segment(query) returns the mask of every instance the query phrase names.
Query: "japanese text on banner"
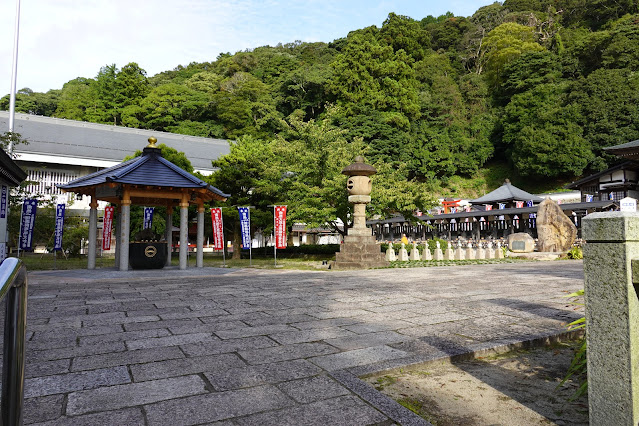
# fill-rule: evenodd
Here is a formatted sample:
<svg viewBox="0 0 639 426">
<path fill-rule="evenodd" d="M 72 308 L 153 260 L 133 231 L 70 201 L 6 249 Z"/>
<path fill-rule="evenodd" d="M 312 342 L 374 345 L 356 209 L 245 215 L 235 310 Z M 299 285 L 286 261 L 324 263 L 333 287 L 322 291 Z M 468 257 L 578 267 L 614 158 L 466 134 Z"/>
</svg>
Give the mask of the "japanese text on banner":
<svg viewBox="0 0 639 426">
<path fill-rule="evenodd" d="M 19 248 L 25 250 L 30 250 L 32 247 L 32 242 L 33 232 L 37 207 L 37 200 L 25 200 L 23 204 L 22 217 L 20 231 L 20 244 Z"/>
<path fill-rule="evenodd" d="M 223 250 L 224 248 L 223 222 L 222 215 L 222 208 L 212 208 L 211 210 L 212 224 L 213 232 L 214 250 Z"/>
<path fill-rule="evenodd" d="M 112 225 L 114 213 L 114 206 L 106 206 L 103 221 L 103 233 L 102 238 L 103 244 L 102 246 L 103 250 L 110 250 L 111 243 Z"/>
<path fill-rule="evenodd" d="M 152 228 L 154 209 L 153 207 L 145 207 L 144 210 L 144 220 L 143 229 L 147 229 Z"/>
<path fill-rule="evenodd" d="M 242 243 L 243 249 L 250 249 L 251 244 L 250 225 L 250 212 L 249 207 L 238 207 L 242 239 Z"/>
<path fill-rule="evenodd" d="M 8 192 L 8 188 L 6 185 L 2 185 L 1 189 L 0 198 L 0 218 L 6 218 L 7 210 Z"/>
<path fill-rule="evenodd" d="M 63 231 L 65 211 L 65 204 L 57 204 L 56 209 L 55 235 L 54 242 L 54 251 L 58 251 L 62 250 L 62 245 Z"/>
<path fill-rule="evenodd" d="M 287 247 L 286 228 L 286 220 L 287 206 L 275 206 L 275 229 L 276 249 L 283 249 Z"/>
</svg>

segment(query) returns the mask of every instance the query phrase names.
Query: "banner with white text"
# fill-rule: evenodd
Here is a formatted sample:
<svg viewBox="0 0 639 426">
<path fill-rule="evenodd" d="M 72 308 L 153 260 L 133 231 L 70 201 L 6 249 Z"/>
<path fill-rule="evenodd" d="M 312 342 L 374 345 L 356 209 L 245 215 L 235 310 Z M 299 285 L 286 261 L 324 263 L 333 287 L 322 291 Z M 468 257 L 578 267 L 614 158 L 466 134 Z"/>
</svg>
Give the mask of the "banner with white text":
<svg viewBox="0 0 639 426">
<path fill-rule="evenodd" d="M 103 232 L 102 239 L 103 243 L 102 246 L 103 250 L 110 250 L 111 246 L 111 239 L 113 222 L 114 212 L 114 206 L 106 206 L 103 221 Z"/>
<path fill-rule="evenodd" d="M 222 215 L 222 208 L 212 208 L 211 210 L 212 224 L 213 232 L 214 250 L 223 250 L 224 248 L 223 220 Z"/>
<path fill-rule="evenodd" d="M 240 220 L 240 225 L 242 240 L 242 249 L 249 250 L 251 246 L 250 221 L 250 212 L 249 207 L 238 207 L 239 216 Z"/>
<path fill-rule="evenodd" d="M 144 207 L 144 218 L 143 229 L 147 229 L 152 228 L 154 209 L 153 207 Z"/>
<path fill-rule="evenodd" d="M 287 210 L 287 206 L 275 206 L 275 229 L 276 249 L 283 249 L 287 247 L 286 219 Z"/>
<path fill-rule="evenodd" d="M 54 251 L 58 251 L 62 250 L 63 229 L 64 225 L 65 208 L 65 204 L 57 204 L 56 209 L 56 217 L 54 239 Z"/>
<path fill-rule="evenodd" d="M 31 250 L 32 244 L 33 232 L 37 208 L 37 200 L 32 199 L 28 200 L 24 200 L 22 212 L 20 231 L 20 241 L 19 248 L 23 250 Z"/>
</svg>

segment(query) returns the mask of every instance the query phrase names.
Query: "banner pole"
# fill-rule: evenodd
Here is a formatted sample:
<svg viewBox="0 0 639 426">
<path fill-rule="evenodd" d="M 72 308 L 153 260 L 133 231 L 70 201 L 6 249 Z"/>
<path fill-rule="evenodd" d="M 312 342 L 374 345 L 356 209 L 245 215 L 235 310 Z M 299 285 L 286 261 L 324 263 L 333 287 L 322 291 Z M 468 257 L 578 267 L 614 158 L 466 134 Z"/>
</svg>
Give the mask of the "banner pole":
<svg viewBox="0 0 639 426">
<path fill-rule="evenodd" d="M 274 266 L 277 267 L 277 234 L 276 229 L 277 231 L 276 222 L 276 207 L 278 206 L 273 205 L 274 211 L 274 229 L 273 233 L 274 237 Z"/>
<path fill-rule="evenodd" d="M 23 205 L 21 208 L 21 211 L 20 226 L 19 229 L 18 240 L 17 257 L 20 258 L 20 248 L 21 244 L 22 228 L 22 224 L 24 209 Z"/>
<path fill-rule="evenodd" d="M 252 237 L 250 231 L 250 205 L 248 209 L 249 223 L 249 266 L 252 267 Z"/>
<path fill-rule="evenodd" d="M 225 242 L 224 233 L 223 214 L 222 206 L 220 209 L 220 217 L 222 232 L 222 249 L 223 263 L 223 267 L 226 267 L 225 258 L 226 240 Z"/>
</svg>

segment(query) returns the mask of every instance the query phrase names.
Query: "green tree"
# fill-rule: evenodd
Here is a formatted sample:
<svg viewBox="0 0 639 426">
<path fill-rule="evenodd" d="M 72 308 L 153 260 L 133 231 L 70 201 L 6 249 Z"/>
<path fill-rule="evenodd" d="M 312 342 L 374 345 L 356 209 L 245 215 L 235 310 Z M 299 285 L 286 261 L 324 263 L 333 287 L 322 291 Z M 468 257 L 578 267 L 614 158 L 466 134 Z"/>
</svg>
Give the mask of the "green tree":
<svg viewBox="0 0 639 426">
<path fill-rule="evenodd" d="M 28 88 L 23 88 L 16 92 L 15 107 L 15 111 L 28 114 L 46 116 L 52 116 L 57 107 L 60 90 L 50 90 L 45 93 L 35 92 Z M 10 95 L 7 95 L 0 99 L 0 110 L 9 110 L 10 99 Z"/>
<path fill-rule="evenodd" d="M 504 126 L 504 141 L 508 147 L 514 168 L 520 175 L 539 178 L 544 177 L 579 176 L 594 158 L 588 142 L 584 139 L 582 130 L 579 124 L 579 108 L 575 105 L 567 104 L 567 84 L 542 84 L 526 92 L 515 95 L 505 109 Z"/>
<path fill-rule="evenodd" d="M 505 23 L 500 25 L 489 33 L 485 39 L 483 45 L 485 64 L 486 76 L 490 84 L 495 87 L 503 82 L 503 71 L 505 66 L 509 63 L 515 60 L 525 53 L 541 51 L 545 49 L 535 41 L 533 28 L 514 23 Z"/>
</svg>

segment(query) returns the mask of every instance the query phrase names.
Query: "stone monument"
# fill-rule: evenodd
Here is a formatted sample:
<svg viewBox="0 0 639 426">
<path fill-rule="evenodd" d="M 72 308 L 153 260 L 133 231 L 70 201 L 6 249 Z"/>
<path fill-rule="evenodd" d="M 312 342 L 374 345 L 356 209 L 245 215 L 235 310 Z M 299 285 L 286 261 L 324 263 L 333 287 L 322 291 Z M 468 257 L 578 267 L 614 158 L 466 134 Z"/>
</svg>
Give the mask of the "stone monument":
<svg viewBox="0 0 639 426">
<path fill-rule="evenodd" d="M 514 233 L 509 235 L 507 239 L 508 245 L 509 250 L 516 253 L 527 253 L 534 252 L 535 246 L 535 241 L 529 234 L 525 233 Z"/>
<path fill-rule="evenodd" d="M 563 212 L 557 203 L 549 198 L 547 198 L 539 204 L 536 223 L 538 235 L 538 251 L 543 252 L 566 252 L 570 250 L 577 236 L 577 230 L 574 224 Z"/>
<path fill-rule="evenodd" d="M 354 163 L 344 168 L 341 173 L 349 176 L 347 183 L 347 189 L 349 194 L 348 201 L 354 206 L 353 225 L 348 231 L 343 243 L 340 247 L 340 252 L 336 253 L 336 258 L 331 267 L 338 269 L 353 269 L 372 268 L 390 266 L 372 234 L 371 229 L 366 227 L 366 205 L 372 201 L 370 195 L 372 188 L 372 183 L 370 177 L 376 173 L 376 169 L 372 165 L 365 164 L 363 156 L 357 156 Z"/>
</svg>

